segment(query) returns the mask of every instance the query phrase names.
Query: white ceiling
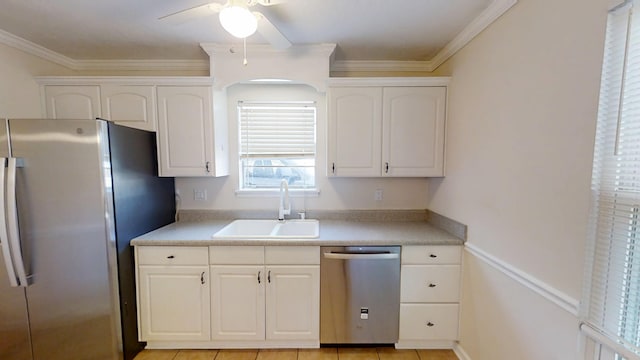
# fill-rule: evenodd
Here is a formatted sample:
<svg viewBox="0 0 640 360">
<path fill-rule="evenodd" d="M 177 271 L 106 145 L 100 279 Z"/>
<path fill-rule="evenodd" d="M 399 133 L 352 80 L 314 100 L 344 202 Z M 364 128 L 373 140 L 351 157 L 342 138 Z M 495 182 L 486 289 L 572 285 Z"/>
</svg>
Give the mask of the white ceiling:
<svg viewBox="0 0 640 360">
<path fill-rule="evenodd" d="M 74 60 L 139 60 L 144 59 L 167 60 L 206 60 L 208 55 L 200 48 L 199 43 L 242 44 L 239 40 L 226 33 L 220 25 L 216 16 L 200 18 L 178 25 L 157 19 L 165 15 L 206 3 L 205 0 L 0 0 L 0 29 Z M 471 24 L 486 15 L 487 9 L 497 1 L 485 0 L 290 0 L 286 3 L 267 7 L 257 5 L 254 9 L 262 12 L 293 44 L 336 43 L 335 60 L 351 61 L 373 60 L 394 61 L 429 61 Z M 247 40 L 251 44 L 266 43 L 257 32 Z"/>
</svg>

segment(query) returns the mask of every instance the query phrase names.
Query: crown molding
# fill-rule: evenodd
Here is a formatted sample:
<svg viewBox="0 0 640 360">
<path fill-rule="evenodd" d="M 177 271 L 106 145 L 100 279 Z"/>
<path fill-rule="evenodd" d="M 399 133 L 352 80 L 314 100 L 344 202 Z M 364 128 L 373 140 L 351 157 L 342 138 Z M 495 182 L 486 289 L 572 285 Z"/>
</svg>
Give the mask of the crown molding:
<svg viewBox="0 0 640 360">
<path fill-rule="evenodd" d="M 151 59 L 143 59 L 141 60 L 76 60 L 74 66 L 73 70 L 102 70 L 125 71 L 148 71 L 152 70 L 161 71 L 176 71 L 180 70 L 187 71 L 209 71 L 209 60 L 177 60 L 169 59 L 165 60 Z"/>
<path fill-rule="evenodd" d="M 0 43 L 14 48 L 52 62 L 70 69 L 74 69 L 76 61 L 70 58 L 42 46 L 34 43 L 10 33 L 0 29 Z"/>
<path fill-rule="evenodd" d="M 331 71 L 340 72 L 432 72 L 462 48 L 514 5 L 518 0 L 494 0 L 488 7 L 430 60 L 420 61 L 389 61 L 367 60 L 338 60 L 331 63 Z M 0 29 L 0 43 L 4 44 L 76 71 L 98 70 L 127 71 L 165 70 L 170 71 L 205 71 L 209 69 L 210 60 L 79 60 L 73 59 Z M 200 46 L 211 56 L 232 53 L 234 46 L 222 44 L 204 44 Z M 291 47 L 302 51 L 311 49 L 331 55 L 337 44 L 318 44 L 316 45 L 295 45 Z M 251 52 L 259 52 L 264 54 L 282 52 L 273 48 L 269 45 L 250 45 Z"/>
<path fill-rule="evenodd" d="M 374 60 L 334 60 L 331 66 L 331 71 L 342 72 L 391 72 L 431 72 L 434 68 L 431 61 L 396 61 Z"/>
<path fill-rule="evenodd" d="M 469 24 L 452 40 L 431 59 L 432 71 L 441 65 L 458 51 L 466 45 L 473 39 L 513 6 L 517 3 L 517 0 L 494 0 L 486 9 Z"/>
<path fill-rule="evenodd" d="M 355 72 L 359 71 L 366 72 L 431 72 L 435 70 L 458 51 L 461 49 L 514 5 L 517 3 L 517 0 L 494 0 L 491 4 L 430 60 L 420 61 L 377 61 L 355 60 L 340 60 L 334 61 L 331 67 L 331 71 L 342 72 Z"/>
<path fill-rule="evenodd" d="M 369 77 L 329 77 L 326 84 L 330 86 L 351 87 L 382 86 L 449 86 L 452 77 Z"/>
<path fill-rule="evenodd" d="M 151 70 L 175 70 L 198 71 L 207 71 L 209 68 L 209 60 L 144 60 L 76 60 L 68 57 L 3 30 L 0 30 L 0 43 L 14 48 L 49 61 L 75 71 L 90 70 L 140 71 Z"/>
<path fill-rule="evenodd" d="M 127 85 L 147 85 L 151 86 L 156 85 L 213 85 L 214 79 L 207 76 L 164 76 L 160 77 L 156 76 L 75 76 L 71 77 L 67 76 L 36 76 L 35 79 L 38 84 L 43 85 L 100 85 L 104 84 Z"/>
<path fill-rule="evenodd" d="M 331 56 L 338 44 L 332 43 L 320 43 L 318 44 L 313 44 L 293 45 L 285 49 L 277 49 L 268 44 L 247 44 L 246 47 L 248 56 L 255 55 L 268 55 L 272 54 L 297 55 L 301 54 L 327 57 Z M 242 47 L 235 44 L 211 43 L 200 43 L 201 48 L 210 56 L 237 56 L 238 53 L 242 53 Z"/>
</svg>

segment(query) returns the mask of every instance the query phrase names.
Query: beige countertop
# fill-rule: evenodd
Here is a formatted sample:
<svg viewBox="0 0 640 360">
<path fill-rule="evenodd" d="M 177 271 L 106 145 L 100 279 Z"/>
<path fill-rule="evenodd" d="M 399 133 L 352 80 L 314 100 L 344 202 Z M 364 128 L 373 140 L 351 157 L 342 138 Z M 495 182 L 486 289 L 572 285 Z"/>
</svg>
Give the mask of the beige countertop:
<svg viewBox="0 0 640 360">
<path fill-rule="evenodd" d="M 311 245 L 320 246 L 361 245 L 462 245 L 463 241 L 459 238 L 431 225 L 425 221 L 367 221 L 319 220 L 320 224 L 319 237 L 315 239 L 291 240 L 259 240 L 225 240 L 213 239 L 212 235 L 229 223 L 229 219 L 220 220 L 190 221 L 179 221 L 135 238 L 131 242 L 131 246 L 198 246 L 221 245 Z"/>
</svg>

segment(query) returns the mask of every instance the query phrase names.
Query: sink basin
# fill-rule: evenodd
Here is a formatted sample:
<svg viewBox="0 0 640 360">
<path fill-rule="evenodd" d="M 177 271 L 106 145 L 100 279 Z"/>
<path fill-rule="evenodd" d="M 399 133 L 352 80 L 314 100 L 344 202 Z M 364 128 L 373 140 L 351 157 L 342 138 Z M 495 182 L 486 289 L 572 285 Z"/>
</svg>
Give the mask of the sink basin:
<svg viewBox="0 0 640 360">
<path fill-rule="evenodd" d="M 232 222 L 213 235 L 213 239 L 235 239 L 239 240 L 246 239 L 263 239 L 267 240 L 274 239 L 304 239 L 317 238 L 319 235 L 319 221 L 314 219 L 287 220 L 282 222 L 277 220 L 263 219 L 240 219 Z"/>
</svg>

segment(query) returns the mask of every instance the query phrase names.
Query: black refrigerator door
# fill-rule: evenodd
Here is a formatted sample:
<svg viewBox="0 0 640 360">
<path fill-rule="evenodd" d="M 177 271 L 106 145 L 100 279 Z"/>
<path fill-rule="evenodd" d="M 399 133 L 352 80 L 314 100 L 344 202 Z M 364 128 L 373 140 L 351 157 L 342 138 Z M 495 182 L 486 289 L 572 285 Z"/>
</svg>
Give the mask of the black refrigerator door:
<svg viewBox="0 0 640 360">
<path fill-rule="evenodd" d="M 133 359 L 144 345 L 138 342 L 136 307 L 134 258 L 130 240 L 140 235 L 171 223 L 175 217 L 175 196 L 174 179 L 158 177 L 155 133 L 125 127 L 109 123 L 109 132 L 114 203 L 115 227 L 118 257 L 118 273 L 120 292 L 120 305 L 122 320 L 123 343 L 125 360 Z"/>
</svg>

